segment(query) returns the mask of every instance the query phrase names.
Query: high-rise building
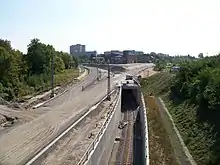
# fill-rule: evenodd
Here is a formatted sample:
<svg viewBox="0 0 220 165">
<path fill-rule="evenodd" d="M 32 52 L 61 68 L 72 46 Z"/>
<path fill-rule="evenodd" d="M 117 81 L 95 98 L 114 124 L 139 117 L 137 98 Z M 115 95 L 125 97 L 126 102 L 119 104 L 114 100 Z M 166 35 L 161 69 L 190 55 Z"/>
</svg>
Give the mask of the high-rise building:
<svg viewBox="0 0 220 165">
<path fill-rule="evenodd" d="M 86 46 L 85 45 L 77 44 L 75 45 L 71 45 L 70 48 L 70 54 L 73 55 L 84 55 L 85 53 Z"/>
</svg>

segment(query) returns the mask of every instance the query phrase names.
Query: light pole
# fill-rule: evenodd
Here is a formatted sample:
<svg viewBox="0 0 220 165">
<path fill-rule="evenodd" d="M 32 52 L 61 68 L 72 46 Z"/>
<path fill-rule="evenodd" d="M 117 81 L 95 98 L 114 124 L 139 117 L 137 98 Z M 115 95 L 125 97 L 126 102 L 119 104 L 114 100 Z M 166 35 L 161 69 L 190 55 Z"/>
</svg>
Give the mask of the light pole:
<svg viewBox="0 0 220 165">
<path fill-rule="evenodd" d="M 99 71 L 98 67 L 99 63 L 98 59 L 96 57 L 97 65 L 97 81 L 99 81 Z"/>
<path fill-rule="evenodd" d="M 51 93 L 50 98 L 54 97 L 54 54 L 53 52 L 52 58 L 51 71 L 51 80 L 52 78 L 51 83 Z"/>
<path fill-rule="evenodd" d="M 110 64 L 109 59 L 107 63 L 108 63 L 108 80 L 107 84 L 108 82 L 107 87 L 107 100 L 111 101 L 109 100 L 111 100 L 110 91 Z"/>
</svg>

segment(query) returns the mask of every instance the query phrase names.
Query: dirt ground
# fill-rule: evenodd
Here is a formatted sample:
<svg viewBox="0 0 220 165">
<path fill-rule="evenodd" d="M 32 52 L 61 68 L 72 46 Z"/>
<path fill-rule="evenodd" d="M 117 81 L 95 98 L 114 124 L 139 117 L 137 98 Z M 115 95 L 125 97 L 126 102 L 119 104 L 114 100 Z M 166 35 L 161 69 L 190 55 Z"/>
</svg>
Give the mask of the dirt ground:
<svg viewBox="0 0 220 165">
<path fill-rule="evenodd" d="M 63 164 L 74 165 L 78 163 L 82 157 L 86 150 L 92 142 L 100 130 L 106 119 L 108 114 L 113 107 L 116 102 L 117 95 L 113 95 L 112 97 L 112 101 L 105 101 L 102 103 L 82 121 L 78 124 L 77 125 L 71 132 L 54 147 L 53 151 L 52 151 L 48 154 L 47 155 L 45 159 L 41 164 L 44 165 L 59 165 Z"/>
<path fill-rule="evenodd" d="M 51 90 L 46 92 L 42 93 L 35 96 L 29 96 L 25 97 L 28 99 L 22 101 L 18 103 L 14 102 L 8 102 L 0 98 L 0 136 L 10 131 L 16 127 L 22 124 L 29 122 L 34 119 L 38 117 L 47 111 L 46 109 L 41 111 L 33 111 L 32 107 L 37 104 L 45 101 L 50 99 Z M 63 86 L 58 86 L 54 88 L 55 94 L 57 95 L 63 92 L 75 84 L 80 80 L 83 79 L 88 73 L 87 69 L 86 71 L 81 74 L 78 78 L 79 80 L 74 80 L 71 82 L 61 85 Z"/>
<path fill-rule="evenodd" d="M 152 69 L 154 68 L 150 68 L 145 70 L 139 75 L 143 76 L 141 77 L 144 78 L 151 76 L 156 73 L 158 73 Z"/>
</svg>

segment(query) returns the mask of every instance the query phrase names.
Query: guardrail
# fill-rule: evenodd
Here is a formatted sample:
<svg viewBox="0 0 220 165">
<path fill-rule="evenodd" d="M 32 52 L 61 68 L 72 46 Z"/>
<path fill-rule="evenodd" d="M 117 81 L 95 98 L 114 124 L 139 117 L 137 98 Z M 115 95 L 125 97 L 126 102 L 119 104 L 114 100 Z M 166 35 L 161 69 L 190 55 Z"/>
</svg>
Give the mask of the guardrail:
<svg viewBox="0 0 220 165">
<path fill-rule="evenodd" d="M 96 145 L 99 141 L 101 137 L 104 133 L 104 132 L 106 129 L 106 127 L 110 120 L 116 107 L 118 104 L 118 98 L 117 96 L 115 100 L 117 100 L 112 109 L 108 115 L 106 120 L 101 128 L 99 132 L 92 143 L 88 148 L 84 155 L 82 157 L 77 165 L 83 165 L 89 158 L 89 156 L 93 150 L 94 150 Z M 120 91 L 119 89 L 117 95 L 118 95 Z"/>
</svg>

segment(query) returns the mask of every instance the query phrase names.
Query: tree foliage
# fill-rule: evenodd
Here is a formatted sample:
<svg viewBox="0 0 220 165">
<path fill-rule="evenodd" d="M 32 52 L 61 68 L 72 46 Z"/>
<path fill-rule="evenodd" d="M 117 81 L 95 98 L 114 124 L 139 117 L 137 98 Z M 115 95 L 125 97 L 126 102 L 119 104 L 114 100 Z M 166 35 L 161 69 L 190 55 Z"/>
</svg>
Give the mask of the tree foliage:
<svg viewBox="0 0 220 165">
<path fill-rule="evenodd" d="M 162 97 L 185 143 L 197 164 L 200 165 L 219 165 L 220 159 L 220 120 L 219 122 L 220 114 L 220 56 L 216 56 L 203 59 L 199 59 L 195 61 L 182 62 L 180 71 L 173 74 L 166 72 L 160 72 L 150 77 L 141 80 L 141 85 L 144 95 L 153 95 Z"/>
<path fill-rule="evenodd" d="M 200 105 L 203 104 L 203 107 L 212 110 L 216 110 L 220 106 L 220 102 L 218 100 L 219 96 L 218 98 L 220 87 L 220 55 L 218 56 L 212 57 L 208 57 L 195 61 L 181 63 L 181 68 L 180 70 L 176 75 L 175 81 L 173 85 L 172 90 L 175 94 L 177 96 L 182 99 L 190 99 L 192 102 Z M 204 103 L 206 103 L 205 107 L 204 107 Z"/>
<path fill-rule="evenodd" d="M 208 150 L 209 157 L 200 157 L 203 155 L 196 156 L 197 160 L 202 164 L 215 164 L 217 165 L 220 161 L 220 137 L 219 139 L 220 131 L 220 120 L 219 122 L 220 114 L 220 55 L 216 56 L 210 57 L 205 57 L 201 58 L 196 61 L 186 62 L 182 63 L 180 70 L 175 76 L 171 89 L 171 100 L 173 100 L 176 105 L 180 105 L 188 102 L 192 105 L 196 106 L 196 119 L 199 121 L 193 122 L 199 126 L 195 126 L 198 131 L 202 131 L 204 138 L 211 140 L 205 145 L 211 147 L 208 149 L 204 148 L 199 150 Z M 187 142 L 192 142 L 191 140 L 193 139 L 189 133 L 187 137 L 192 139 L 188 139 Z M 202 133 L 194 132 L 198 134 L 200 135 Z M 205 132 L 208 130 L 209 134 Z M 195 151 L 192 147 L 191 150 Z M 186 128 L 182 128 L 188 131 Z"/>
<path fill-rule="evenodd" d="M 7 100 L 15 99 L 17 97 L 28 94 L 28 89 L 36 91 L 40 90 L 45 84 L 49 84 L 51 72 L 52 62 L 52 58 L 54 55 L 54 60 L 55 74 L 58 74 L 66 69 L 70 69 L 79 66 L 75 59 L 71 57 L 68 53 L 56 51 L 52 45 L 47 45 L 39 41 L 41 40 L 34 38 L 27 47 L 27 54 L 23 54 L 22 52 L 12 49 L 10 41 L 6 40 L 0 39 L 0 96 Z"/>
</svg>

